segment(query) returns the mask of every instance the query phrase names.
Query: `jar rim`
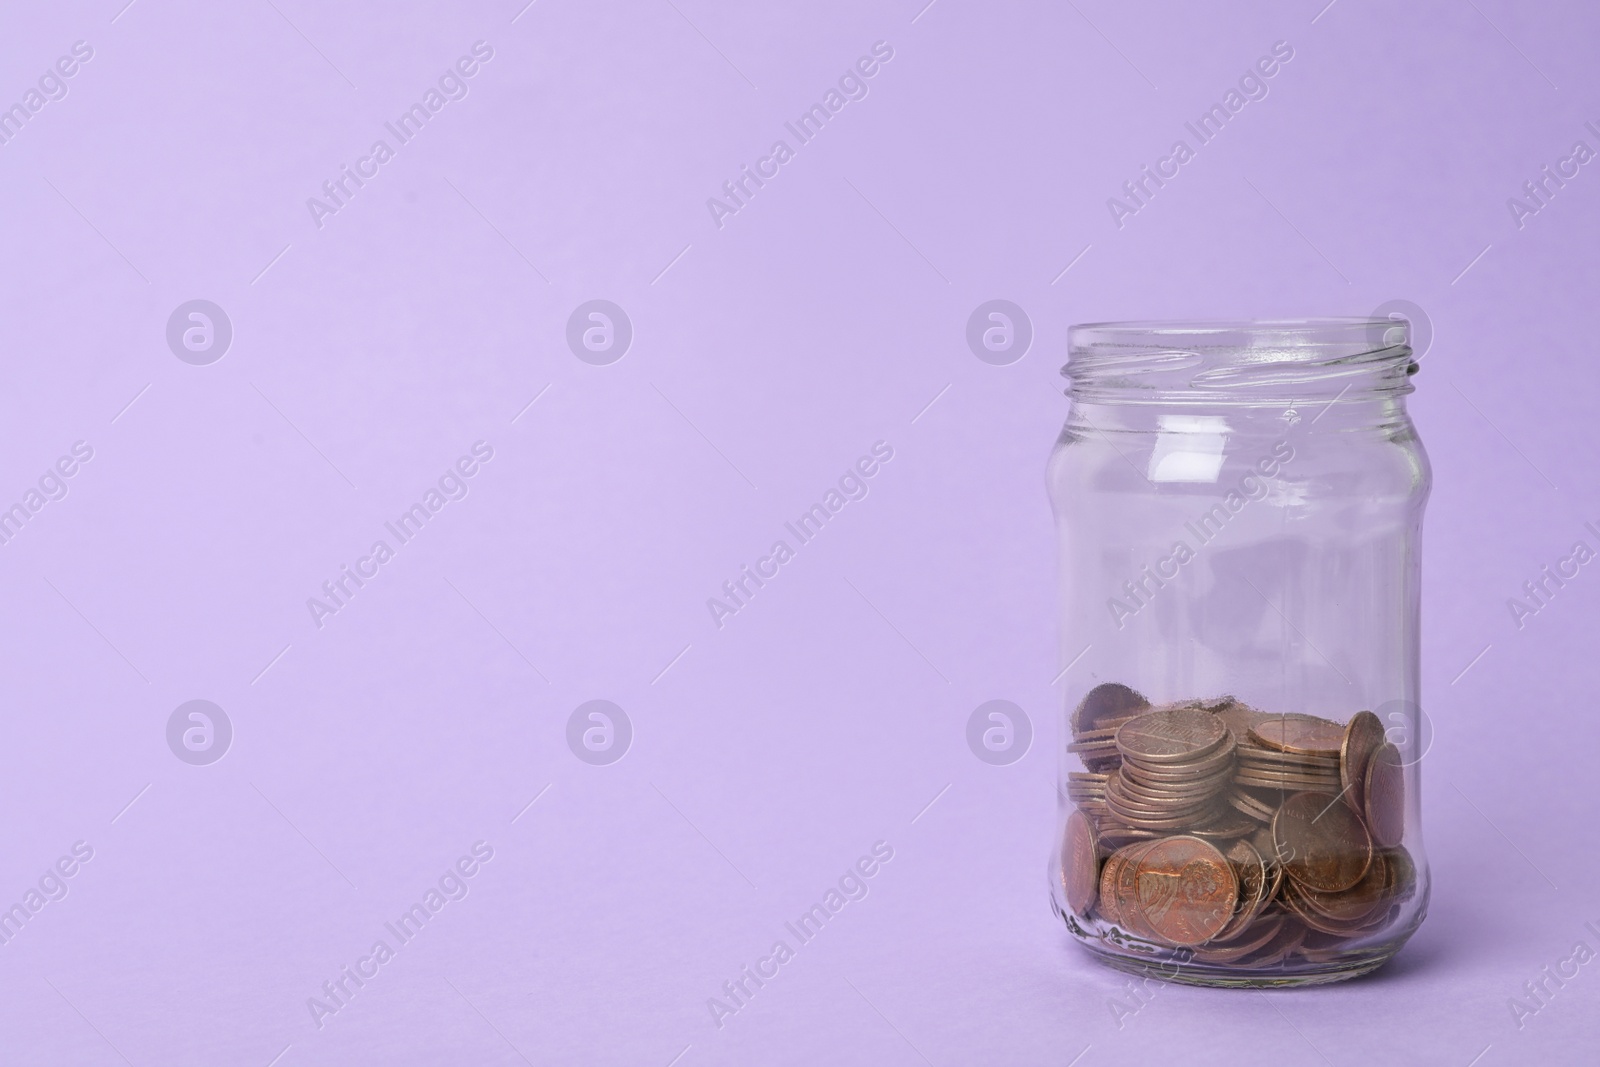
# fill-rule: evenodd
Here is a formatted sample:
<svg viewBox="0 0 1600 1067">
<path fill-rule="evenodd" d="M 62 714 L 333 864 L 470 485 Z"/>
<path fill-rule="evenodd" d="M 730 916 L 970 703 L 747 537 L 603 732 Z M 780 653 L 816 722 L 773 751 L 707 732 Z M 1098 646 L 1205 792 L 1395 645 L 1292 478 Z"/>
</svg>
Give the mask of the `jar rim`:
<svg viewBox="0 0 1600 1067">
<path fill-rule="evenodd" d="M 1072 395 L 1086 399 L 1245 400 L 1257 401 L 1310 396 L 1336 391 L 1353 399 L 1403 395 L 1412 391 L 1407 379 L 1418 369 L 1410 344 L 1411 325 L 1405 318 L 1364 316 L 1293 319 L 1231 320 L 1116 321 L 1075 324 L 1068 329 L 1069 360 L 1060 372 L 1072 382 Z"/>
</svg>

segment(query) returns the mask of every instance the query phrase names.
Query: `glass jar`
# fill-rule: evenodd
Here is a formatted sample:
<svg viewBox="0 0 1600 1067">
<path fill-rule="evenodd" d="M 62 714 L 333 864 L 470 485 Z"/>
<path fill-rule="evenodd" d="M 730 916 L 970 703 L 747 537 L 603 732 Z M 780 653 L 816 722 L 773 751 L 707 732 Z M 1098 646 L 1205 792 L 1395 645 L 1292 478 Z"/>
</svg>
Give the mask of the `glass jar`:
<svg viewBox="0 0 1600 1067">
<path fill-rule="evenodd" d="M 1395 954 L 1425 916 L 1429 889 L 1419 821 L 1419 602 L 1421 518 L 1430 483 L 1429 463 L 1404 406 L 1415 364 L 1404 320 L 1331 319 L 1283 322 L 1090 324 L 1072 327 L 1066 365 L 1071 409 L 1048 464 L 1048 483 L 1058 526 L 1062 673 L 1067 719 L 1060 753 L 1059 831 L 1050 869 L 1054 908 L 1077 941 L 1113 966 L 1192 984 L 1258 987 L 1330 982 L 1370 972 Z"/>
</svg>

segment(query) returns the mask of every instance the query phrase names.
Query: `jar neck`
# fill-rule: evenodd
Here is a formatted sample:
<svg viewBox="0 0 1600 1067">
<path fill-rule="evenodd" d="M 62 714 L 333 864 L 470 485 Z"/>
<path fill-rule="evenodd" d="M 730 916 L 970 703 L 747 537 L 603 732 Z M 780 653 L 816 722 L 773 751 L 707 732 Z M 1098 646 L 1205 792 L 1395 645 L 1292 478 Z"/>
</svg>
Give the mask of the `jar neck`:
<svg viewBox="0 0 1600 1067">
<path fill-rule="evenodd" d="M 1134 403 L 1121 399 L 1098 399 L 1073 396 L 1066 421 L 1066 431 L 1080 436 L 1101 433 L 1186 433 L 1257 437 L 1264 439 L 1367 433 L 1386 436 L 1413 432 L 1403 394 L 1353 397 L 1349 394 L 1336 399 L 1322 397 L 1256 403 L 1191 401 L 1180 403 L 1151 401 Z"/>
</svg>

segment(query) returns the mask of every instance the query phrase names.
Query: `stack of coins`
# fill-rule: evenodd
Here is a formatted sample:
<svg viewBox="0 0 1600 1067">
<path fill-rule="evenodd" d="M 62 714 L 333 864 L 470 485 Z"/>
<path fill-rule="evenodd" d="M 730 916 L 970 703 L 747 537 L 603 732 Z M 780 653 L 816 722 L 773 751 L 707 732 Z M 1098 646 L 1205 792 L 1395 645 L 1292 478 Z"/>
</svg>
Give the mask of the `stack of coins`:
<svg viewBox="0 0 1600 1067">
<path fill-rule="evenodd" d="M 1233 774 L 1236 743 L 1228 727 L 1216 714 L 1192 707 L 1174 706 L 1149 710 L 1130 719 L 1117 730 L 1115 742 L 1121 761 L 1116 773 L 1107 778 L 1104 802 L 1110 814 L 1126 827 L 1147 831 L 1182 831 L 1213 821 L 1218 812 L 1219 797 L 1228 787 Z"/>
<path fill-rule="evenodd" d="M 1286 791 L 1340 791 L 1339 747 L 1346 729 L 1342 725 L 1308 715 L 1285 715 L 1264 718 L 1254 723 L 1238 745 L 1236 783 L 1243 786 Z"/>
<path fill-rule="evenodd" d="M 1102 821 L 1110 815 L 1106 803 L 1106 785 L 1110 775 L 1101 773 L 1085 772 L 1069 772 L 1067 778 L 1067 796 L 1081 812 Z"/>
<path fill-rule="evenodd" d="M 1416 887 L 1416 867 L 1401 843 L 1406 825 L 1403 762 L 1373 713 L 1357 712 L 1346 725 L 1311 715 L 1264 713 L 1229 697 L 1150 707 L 1142 695 L 1112 682 L 1090 692 L 1073 716 L 1074 746 L 1091 770 L 1068 775 L 1067 791 L 1078 810 L 1069 821 L 1063 873 L 1069 906 L 1080 918 L 1096 918 L 1127 936 L 1190 951 L 1199 963 L 1251 969 L 1333 960 L 1356 940 L 1381 931 L 1395 921 Z"/>
</svg>

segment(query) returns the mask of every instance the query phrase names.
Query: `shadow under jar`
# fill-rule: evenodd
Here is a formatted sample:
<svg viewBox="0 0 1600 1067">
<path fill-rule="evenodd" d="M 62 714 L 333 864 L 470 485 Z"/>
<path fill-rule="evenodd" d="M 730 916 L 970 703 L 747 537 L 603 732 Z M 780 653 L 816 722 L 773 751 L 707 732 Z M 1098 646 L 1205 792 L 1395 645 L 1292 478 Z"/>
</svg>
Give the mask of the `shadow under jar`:
<svg viewBox="0 0 1600 1067">
<path fill-rule="evenodd" d="M 1426 747 L 1418 698 L 1420 531 L 1431 471 L 1404 404 L 1416 366 L 1402 320 L 1333 319 L 1279 322 L 1090 324 L 1072 327 L 1068 365 L 1070 412 L 1047 467 L 1058 530 L 1063 684 L 1068 722 L 1062 734 L 1059 832 L 1049 871 L 1054 908 L 1077 941 L 1113 966 L 1193 984 L 1256 987 L 1331 982 L 1370 972 L 1395 954 L 1424 918 L 1430 887 L 1420 831 L 1418 762 Z"/>
</svg>

